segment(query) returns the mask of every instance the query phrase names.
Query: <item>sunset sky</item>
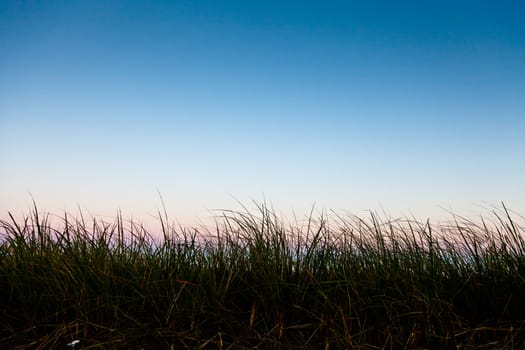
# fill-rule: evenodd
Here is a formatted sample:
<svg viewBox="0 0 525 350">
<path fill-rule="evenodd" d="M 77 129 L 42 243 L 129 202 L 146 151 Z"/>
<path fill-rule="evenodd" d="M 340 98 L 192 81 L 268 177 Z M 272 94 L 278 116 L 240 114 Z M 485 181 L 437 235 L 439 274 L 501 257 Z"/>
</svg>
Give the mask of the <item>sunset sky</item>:
<svg viewBox="0 0 525 350">
<path fill-rule="evenodd" d="M 480 212 L 480 206 L 504 203 L 517 212 L 525 215 L 525 3 L 521 1 L 150 1 L 6 1 L 0 1 L 0 218 L 27 212 L 33 197 L 40 209 L 54 213 L 77 212 L 79 207 L 92 215 L 113 217 L 120 207 L 124 216 L 148 222 L 161 206 L 159 191 L 172 218 L 189 226 L 210 216 L 210 209 L 238 209 L 238 203 L 267 200 L 284 212 L 308 213 L 310 207 L 361 214 L 382 208 L 393 216 L 414 214 L 425 218 L 447 216 L 447 208 L 462 213 Z"/>
</svg>

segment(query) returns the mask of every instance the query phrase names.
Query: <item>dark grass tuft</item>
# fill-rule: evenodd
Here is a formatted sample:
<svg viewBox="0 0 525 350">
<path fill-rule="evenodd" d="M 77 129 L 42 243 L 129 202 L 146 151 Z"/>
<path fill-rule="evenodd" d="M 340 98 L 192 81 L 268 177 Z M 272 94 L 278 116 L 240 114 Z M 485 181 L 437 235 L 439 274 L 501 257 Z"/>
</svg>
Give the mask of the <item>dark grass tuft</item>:
<svg viewBox="0 0 525 350">
<path fill-rule="evenodd" d="M 132 224 L 126 226 L 120 215 L 111 225 L 94 219 L 91 223 L 64 216 L 62 228 L 56 229 L 35 209 L 30 216 L 18 221 L 11 216 L 0 223 L 0 348 L 41 349 L 66 349 L 72 340 L 81 340 L 76 349 L 142 348 L 147 349 L 215 348 L 224 349 L 267 348 L 271 349 L 308 348 L 402 349 L 419 348 L 523 348 L 525 337 L 525 254 L 524 229 L 505 207 L 476 223 L 456 216 L 452 225 L 439 225 L 411 220 L 383 220 L 375 214 L 366 219 L 354 217 L 310 217 L 303 225 L 287 226 L 266 205 L 258 205 L 258 213 L 225 211 L 214 232 L 170 228 L 162 218 L 162 238 L 159 242 L 143 228 Z"/>
</svg>

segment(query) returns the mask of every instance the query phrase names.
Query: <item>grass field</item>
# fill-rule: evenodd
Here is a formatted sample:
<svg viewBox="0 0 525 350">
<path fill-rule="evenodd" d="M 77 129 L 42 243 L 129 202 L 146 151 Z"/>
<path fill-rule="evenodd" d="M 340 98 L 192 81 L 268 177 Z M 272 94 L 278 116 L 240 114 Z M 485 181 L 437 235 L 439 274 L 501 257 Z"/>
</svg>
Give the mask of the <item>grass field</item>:
<svg viewBox="0 0 525 350">
<path fill-rule="evenodd" d="M 255 348 L 278 349 L 302 348 L 323 349 L 523 348 L 525 339 L 525 219 L 503 207 L 476 221 L 452 216 L 451 223 L 438 225 L 406 219 L 383 219 L 374 213 L 367 217 L 314 216 L 292 225 L 283 222 L 266 205 L 259 205 L 256 212 L 224 212 L 213 231 L 202 232 L 169 226 L 165 215 L 159 215 L 163 229 L 155 236 L 119 217 L 110 224 L 94 219 L 73 219 L 65 214 L 60 225 L 50 225 L 49 216 L 43 216 L 35 209 L 28 217 L 17 220 L 10 216 L 0 222 L 0 348 L 39 349 L 240 349 Z"/>
</svg>

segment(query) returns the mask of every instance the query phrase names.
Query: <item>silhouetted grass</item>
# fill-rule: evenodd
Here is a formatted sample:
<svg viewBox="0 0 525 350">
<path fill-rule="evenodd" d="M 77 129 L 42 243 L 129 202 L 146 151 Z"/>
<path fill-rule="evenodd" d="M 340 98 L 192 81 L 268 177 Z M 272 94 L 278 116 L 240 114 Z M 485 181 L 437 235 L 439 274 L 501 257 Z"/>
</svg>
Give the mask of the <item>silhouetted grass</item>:
<svg viewBox="0 0 525 350">
<path fill-rule="evenodd" d="M 336 348 L 374 349 L 437 348 L 523 348 L 525 337 L 525 251 L 524 230 L 505 207 L 476 223 L 456 216 L 452 225 L 439 225 L 411 220 L 382 220 L 372 213 L 369 218 L 312 216 L 304 223 L 288 226 L 264 205 L 259 205 L 257 213 L 225 211 L 214 232 L 201 232 L 168 226 L 166 218 L 162 218 L 162 239 L 156 240 L 140 226 L 124 223 L 120 215 L 111 225 L 97 220 L 73 220 L 66 214 L 60 229 L 51 227 L 47 216 L 41 217 L 36 208 L 30 216 L 18 221 L 11 216 L 1 222 L 0 271 L 0 348 L 66 349 L 72 340 L 81 340 L 76 349 L 131 348 L 157 349 L 202 348 L 233 349 L 258 348 Z"/>
</svg>

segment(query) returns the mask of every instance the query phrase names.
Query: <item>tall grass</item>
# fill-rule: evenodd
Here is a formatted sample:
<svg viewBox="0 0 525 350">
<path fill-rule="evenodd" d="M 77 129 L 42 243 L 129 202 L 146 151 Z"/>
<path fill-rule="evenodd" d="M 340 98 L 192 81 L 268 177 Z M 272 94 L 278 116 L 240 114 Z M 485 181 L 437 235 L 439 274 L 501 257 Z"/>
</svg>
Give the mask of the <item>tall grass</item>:
<svg viewBox="0 0 525 350">
<path fill-rule="evenodd" d="M 259 205 L 256 213 L 225 211 L 212 233 L 167 226 L 167 218 L 161 218 L 162 229 L 160 242 L 141 226 L 125 223 L 120 215 L 110 224 L 94 219 L 88 222 L 65 215 L 60 230 L 49 225 L 49 216 L 41 216 L 36 207 L 29 216 L 17 221 L 12 216 L 0 222 L 0 348 L 63 349 L 74 340 L 81 340 L 76 347 L 87 349 L 122 348 L 166 349 L 193 348 L 243 349 L 248 348 L 345 348 L 366 349 L 523 347 L 525 338 L 525 229 L 505 207 L 476 222 L 454 216 L 452 224 L 433 225 L 427 221 L 382 219 L 373 213 L 367 218 L 310 216 L 306 222 L 290 225 L 283 222 L 266 205 Z"/>
</svg>

